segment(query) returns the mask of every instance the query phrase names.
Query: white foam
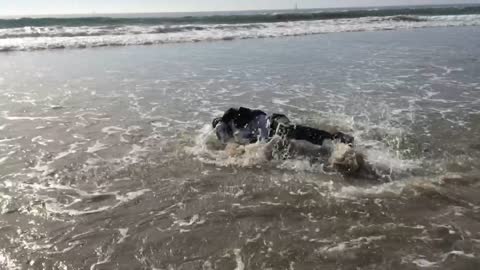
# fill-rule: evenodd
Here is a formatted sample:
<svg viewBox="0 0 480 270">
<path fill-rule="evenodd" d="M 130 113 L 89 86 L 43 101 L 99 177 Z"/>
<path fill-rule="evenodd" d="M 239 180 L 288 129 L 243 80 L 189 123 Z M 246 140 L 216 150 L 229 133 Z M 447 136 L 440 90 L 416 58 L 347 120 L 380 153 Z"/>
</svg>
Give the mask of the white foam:
<svg viewBox="0 0 480 270">
<path fill-rule="evenodd" d="M 146 193 L 152 191 L 149 189 L 144 189 L 136 191 L 130 192 L 129 192 L 122 196 L 123 195 L 118 195 L 117 198 L 120 202 L 124 203 L 130 201 L 139 197 L 145 194 Z"/>
<path fill-rule="evenodd" d="M 32 138 L 31 141 L 38 144 L 45 146 L 47 146 L 49 142 L 50 143 L 54 141 L 52 140 L 43 138 L 42 136 L 39 136 Z"/>
<path fill-rule="evenodd" d="M 267 158 L 264 151 L 267 144 L 253 144 L 242 146 L 244 145 L 229 144 L 225 150 L 221 149 L 219 150 L 209 149 L 209 143 L 215 143 L 218 141 L 212 135 L 212 130 L 209 125 L 205 125 L 200 131 L 199 135 L 195 138 L 195 146 L 186 148 L 187 152 L 192 154 L 201 161 L 210 164 L 214 164 L 218 166 L 230 166 L 232 165 L 244 167 L 250 167 L 259 165 L 266 162 Z"/>
<path fill-rule="evenodd" d="M 53 171 L 50 167 L 50 163 L 52 162 L 46 162 L 38 161 L 34 167 L 32 168 L 34 171 L 41 172 L 41 175 L 44 176 L 45 176 L 53 172 Z"/>
<path fill-rule="evenodd" d="M 3 157 L 0 157 L 0 164 L 4 163 L 9 158 L 14 154 L 17 152 L 14 150 L 9 152 Z"/>
<path fill-rule="evenodd" d="M 466 253 L 462 251 L 454 250 L 455 251 L 451 251 L 442 255 L 442 261 L 448 260 L 447 259 L 451 256 L 457 256 L 471 258 L 475 258 L 475 254 L 467 253 Z"/>
<path fill-rule="evenodd" d="M 56 199 L 52 198 L 47 198 L 46 201 L 45 208 L 49 213 L 62 214 L 73 216 L 78 216 L 98 213 L 113 209 L 125 203 L 135 199 L 152 190 L 149 189 L 145 189 L 129 192 L 123 195 L 118 194 L 118 192 L 111 192 L 103 193 L 93 192 L 89 192 L 69 186 L 61 185 L 52 183 L 46 186 L 36 183 L 32 184 L 27 184 L 34 190 L 65 190 L 72 191 L 78 194 L 80 198 L 76 198 L 70 203 L 65 205 L 65 204 L 58 203 Z M 106 205 L 98 208 L 92 209 L 88 207 L 84 209 L 71 209 L 75 204 L 82 201 L 82 198 L 89 198 L 103 195 L 111 195 L 115 196 L 116 202 L 110 205 Z"/>
<path fill-rule="evenodd" d="M 247 245 L 249 243 L 251 243 L 255 242 L 261 238 L 261 234 L 260 233 L 256 233 L 258 234 L 254 237 L 252 238 L 247 238 L 246 241 Z"/>
<path fill-rule="evenodd" d="M 165 128 L 171 126 L 169 125 L 171 124 L 162 122 L 156 121 L 154 122 L 152 122 L 151 125 L 155 127 L 161 128 Z"/>
<path fill-rule="evenodd" d="M 202 267 L 202 270 L 214 270 L 212 263 L 208 260 L 207 260 L 203 263 Z M 161 270 L 159 269 L 151 269 L 154 270 Z"/>
<path fill-rule="evenodd" d="M 241 250 L 239 249 L 234 249 L 234 253 L 236 262 L 236 265 L 235 270 L 243 270 L 245 269 L 245 265 L 242 259 L 241 254 Z"/>
<path fill-rule="evenodd" d="M 52 251 L 46 252 L 49 254 L 63 254 L 81 245 L 82 245 L 83 242 L 81 241 L 76 241 L 72 242 L 69 242 L 67 247 L 62 250 Z M 65 267 L 63 269 L 67 269 L 69 268 Z M 59 268 L 60 269 L 62 269 L 63 268 Z"/>
<path fill-rule="evenodd" d="M 40 120 L 46 120 L 51 121 L 60 119 L 57 117 L 38 117 L 20 116 L 9 116 L 7 112 L 3 112 L 3 118 L 13 121 L 16 120 L 27 120 L 31 121 Z"/>
<path fill-rule="evenodd" d="M 17 28 L 5 29 L 0 30 L 0 37 L 5 36 L 10 38 L 0 38 L 0 51 L 53 49 L 66 48 L 78 48 L 112 46 L 143 45 L 205 41 L 276 37 L 307 35 L 338 32 L 378 31 L 382 30 L 405 29 L 432 27 L 470 26 L 480 26 L 480 15 L 459 15 L 457 16 L 422 16 L 418 22 L 395 20 L 393 16 L 389 18 L 381 17 L 371 17 L 309 21 L 302 21 L 270 23 L 238 24 L 233 28 L 228 25 L 197 25 L 203 30 L 188 30 L 176 32 L 164 33 L 154 32 L 158 25 L 132 26 L 116 27 L 108 30 L 101 26 L 61 27 L 48 28 L 40 27 Z M 33 37 L 28 29 L 35 29 L 41 35 Z"/>
<path fill-rule="evenodd" d="M 95 270 L 97 267 L 98 266 L 106 263 L 110 261 L 111 255 L 112 254 L 104 254 L 104 252 L 102 252 L 100 248 L 97 248 L 96 252 L 98 257 L 99 257 L 96 263 L 92 264 L 90 268 L 90 270 Z M 104 259 L 99 259 L 102 258 Z"/>
<path fill-rule="evenodd" d="M 129 228 L 120 228 L 118 229 L 121 237 L 117 240 L 117 244 L 123 243 L 128 236 L 129 236 L 128 234 Z"/>
<path fill-rule="evenodd" d="M 189 221 L 182 220 L 178 220 L 173 223 L 180 225 L 178 226 L 183 227 L 191 226 L 195 224 L 202 224 L 206 221 L 204 219 L 200 219 L 199 215 L 198 214 L 194 214 Z"/>
<path fill-rule="evenodd" d="M 387 183 L 367 187 L 349 186 L 345 186 L 341 187 L 339 191 L 332 192 L 332 195 L 337 198 L 353 200 L 360 196 L 372 195 L 391 194 L 398 195 L 402 193 L 407 184 L 405 181 L 396 181 Z"/>
<path fill-rule="evenodd" d="M 130 152 L 129 153 L 130 155 L 139 153 L 144 152 L 148 152 L 148 147 L 143 147 L 135 144 L 131 146 L 133 147 L 132 148 Z"/>
<path fill-rule="evenodd" d="M 417 160 L 413 160 L 403 159 L 397 154 L 385 147 L 386 148 L 380 149 L 368 149 L 364 151 L 366 155 L 368 162 L 377 168 L 389 171 L 401 172 L 413 169 L 418 167 L 421 161 Z"/>
<path fill-rule="evenodd" d="M 471 253 L 466 253 L 463 251 L 454 250 L 449 252 L 448 252 L 441 255 L 439 261 L 430 261 L 424 258 L 419 258 L 411 261 L 412 263 L 421 268 L 427 268 L 438 267 L 440 263 L 445 262 L 448 258 L 452 256 L 456 256 L 470 258 L 475 258 L 475 254 Z M 413 255 L 410 255 L 402 259 L 403 262 L 407 262 L 412 259 Z"/>
<path fill-rule="evenodd" d="M 273 98 L 272 101 L 272 103 L 280 105 L 285 105 L 289 103 L 290 101 L 289 99 L 285 99 Z"/>
<path fill-rule="evenodd" d="M 126 131 L 125 129 L 115 126 L 107 126 L 109 127 L 105 127 L 100 130 L 104 133 L 109 134 L 107 135 L 112 135 L 117 133 Z"/>
<path fill-rule="evenodd" d="M 2 267 L 6 267 L 3 269 L 14 270 L 21 269 L 21 267 L 20 266 L 16 264 L 16 260 L 13 259 L 8 256 L 4 251 L 5 250 L 0 250 L 0 266 Z"/>
<path fill-rule="evenodd" d="M 24 137 L 16 137 L 14 138 L 10 138 L 0 139 L 0 144 L 4 144 L 5 142 L 9 142 L 21 139 Z"/>
<path fill-rule="evenodd" d="M 9 157 L 8 154 L 7 156 L 1 157 L 0 160 L 0 164 L 4 163 Z"/>
<path fill-rule="evenodd" d="M 142 157 L 146 157 L 144 156 L 149 153 L 149 149 L 148 147 L 144 147 L 134 144 L 133 146 L 132 144 L 132 148 L 128 153 L 128 154 L 120 158 L 113 160 L 120 162 L 124 164 L 134 164 L 139 163 L 142 161 Z"/>
<path fill-rule="evenodd" d="M 32 105 L 36 105 L 36 100 L 33 99 L 29 97 L 26 97 L 22 99 L 11 99 L 10 101 L 14 103 L 30 103 Z"/>
<path fill-rule="evenodd" d="M 424 268 L 433 267 L 437 265 L 439 263 L 435 262 L 431 262 L 425 259 L 416 259 L 411 262 L 419 267 Z"/>
<path fill-rule="evenodd" d="M 77 142 L 70 145 L 68 150 L 63 152 L 58 153 L 53 159 L 53 160 L 57 160 L 65 157 L 69 155 L 77 152 L 79 148 L 79 146 L 85 144 L 82 142 Z"/>
<path fill-rule="evenodd" d="M 70 216 L 79 216 L 83 215 L 99 213 L 113 208 L 115 207 L 110 206 L 104 206 L 96 209 L 86 210 L 66 209 L 62 208 L 62 207 L 55 203 L 47 203 L 45 204 L 45 208 L 49 213 L 62 214 L 66 214 Z"/>
<path fill-rule="evenodd" d="M 108 148 L 106 144 L 101 143 L 98 141 L 96 141 L 95 145 L 92 145 L 94 146 L 88 148 L 86 152 L 89 153 L 94 153 Z"/>
<path fill-rule="evenodd" d="M 386 238 L 384 235 L 379 235 L 377 236 L 361 237 L 347 241 L 338 243 L 332 246 L 333 245 L 331 245 L 317 249 L 316 251 L 321 254 L 335 254 L 340 253 L 346 250 L 355 249 L 361 248 L 362 246 L 367 245 L 374 241 L 378 241 L 382 240 Z"/>
</svg>

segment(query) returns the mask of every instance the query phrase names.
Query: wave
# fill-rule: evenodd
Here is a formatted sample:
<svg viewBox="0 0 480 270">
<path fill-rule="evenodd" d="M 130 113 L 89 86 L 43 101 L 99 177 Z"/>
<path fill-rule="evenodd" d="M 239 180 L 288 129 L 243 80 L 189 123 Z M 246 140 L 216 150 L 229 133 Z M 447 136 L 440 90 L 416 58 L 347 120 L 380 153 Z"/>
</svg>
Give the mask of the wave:
<svg viewBox="0 0 480 270">
<path fill-rule="evenodd" d="M 164 25 L 187 24 L 234 24 L 267 23 L 293 21 L 324 20 L 361 18 L 366 17 L 386 17 L 397 16 L 397 19 L 402 19 L 402 16 L 430 16 L 480 14 L 480 6 L 472 6 L 468 7 L 448 7 L 414 8 L 382 9 L 358 10 L 332 11 L 316 11 L 273 13 L 251 14 L 239 14 L 221 15 L 199 16 L 167 17 L 118 18 L 108 17 L 86 17 L 64 18 L 32 18 L 4 19 L 0 20 L 0 29 L 27 27 L 41 27 L 62 26 L 66 27 L 91 26 L 111 26 L 134 25 Z M 404 17 L 409 21 L 409 17 Z"/>
<path fill-rule="evenodd" d="M 161 34 L 183 32 L 209 30 L 223 30 L 227 31 L 236 30 L 244 30 L 265 28 L 266 26 L 259 24 L 241 24 L 237 25 L 215 25 L 211 26 L 205 25 L 185 25 L 161 26 L 127 26 L 109 27 L 107 28 L 103 26 L 97 27 L 33 27 L 9 29 L 0 29 L 0 39 L 2 39 L 36 37 L 75 37 L 90 36 L 119 35 L 154 34 Z"/>
<path fill-rule="evenodd" d="M 36 27 L 25 27 L 0 29 L 0 52 L 21 51 L 68 48 L 86 48 L 110 46 L 146 45 L 158 44 L 241 39 L 268 38 L 321 34 L 339 32 L 349 32 L 408 29 L 436 27 L 480 26 L 480 14 L 472 15 L 443 15 L 433 16 L 399 15 L 383 17 L 368 17 L 341 19 L 290 21 L 268 23 L 224 24 L 145 25 L 118 25 L 76 26 L 72 27 L 62 26 Z"/>
</svg>

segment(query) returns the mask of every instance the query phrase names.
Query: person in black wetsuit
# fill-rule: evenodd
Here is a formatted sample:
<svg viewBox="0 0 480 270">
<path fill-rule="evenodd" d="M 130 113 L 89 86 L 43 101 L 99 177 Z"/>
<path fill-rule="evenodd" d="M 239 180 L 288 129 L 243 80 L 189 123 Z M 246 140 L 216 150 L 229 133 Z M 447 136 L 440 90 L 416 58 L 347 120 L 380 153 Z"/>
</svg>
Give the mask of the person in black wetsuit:
<svg viewBox="0 0 480 270">
<path fill-rule="evenodd" d="M 353 148 L 354 138 L 353 136 L 339 132 L 332 133 L 322 130 L 302 125 L 293 124 L 284 114 L 276 114 L 268 115 L 262 111 L 241 107 L 239 108 L 230 108 L 220 117 L 215 118 L 212 122 L 218 140 L 225 144 L 231 142 L 244 145 L 259 142 L 268 142 L 267 147 L 269 158 L 275 158 L 286 159 L 297 156 L 304 156 L 313 161 L 322 160 L 330 158 L 333 150 L 329 144 L 324 144 L 326 140 L 341 142 L 351 147 L 339 157 L 334 157 L 333 165 L 336 170 L 340 171 L 346 175 L 362 177 L 368 179 L 382 179 L 372 166 L 368 165 L 361 153 L 357 153 Z"/>
<path fill-rule="evenodd" d="M 289 140 L 301 140 L 309 142 L 316 145 L 322 145 L 325 140 L 335 140 L 352 146 L 354 141 L 352 136 L 340 132 L 332 133 L 307 126 L 292 124 L 286 116 L 281 114 L 273 114 L 269 116 L 264 112 L 260 110 L 254 110 L 247 108 L 242 107 L 238 108 L 231 108 L 225 112 L 223 116 L 214 119 L 212 125 L 215 130 L 218 139 L 224 143 L 231 141 L 241 144 L 245 144 L 254 143 L 258 141 L 266 142 L 276 135 Z"/>
</svg>

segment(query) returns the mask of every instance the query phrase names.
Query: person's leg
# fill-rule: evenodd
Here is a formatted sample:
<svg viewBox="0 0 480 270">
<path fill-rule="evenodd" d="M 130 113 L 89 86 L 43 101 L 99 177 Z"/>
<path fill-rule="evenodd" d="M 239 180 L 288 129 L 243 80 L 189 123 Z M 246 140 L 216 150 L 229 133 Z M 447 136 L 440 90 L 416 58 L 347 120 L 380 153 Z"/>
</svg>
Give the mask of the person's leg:
<svg viewBox="0 0 480 270">
<path fill-rule="evenodd" d="M 275 128 L 274 134 L 282 137 L 286 137 L 287 139 L 304 140 L 317 145 L 322 145 L 325 139 L 336 140 L 346 144 L 352 145 L 354 141 L 354 137 L 341 132 L 337 132 L 333 134 L 326 131 L 310 127 L 299 125 L 293 125 L 287 124 L 285 125 L 280 123 L 276 125 L 276 130 Z"/>
<path fill-rule="evenodd" d="M 333 140 L 333 135 L 326 131 L 321 130 L 305 126 L 299 125 L 291 125 L 286 128 L 285 136 L 289 139 L 304 140 L 316 145 L 322 145 L 325 139 L 329 139 Z"/>
<path fill-rule="evenodd" d="M 273 114 L 269 117 L 270 123 L 270 132 L 269 137 L 274 137 L 272 136 L 276 135 L 283 136 L 281 135 L 285 133 L 282 131 L 286 128 L 285 127 L 290 125 L 290 121 L 285 115 L 281 114 Z"/>
</svg>

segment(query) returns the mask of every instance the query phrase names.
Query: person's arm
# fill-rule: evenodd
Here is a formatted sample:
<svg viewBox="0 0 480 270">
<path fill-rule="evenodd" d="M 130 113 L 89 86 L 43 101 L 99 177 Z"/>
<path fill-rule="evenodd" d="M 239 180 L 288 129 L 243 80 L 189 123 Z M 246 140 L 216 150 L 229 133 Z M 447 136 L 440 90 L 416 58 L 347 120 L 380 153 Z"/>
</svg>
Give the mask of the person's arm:
<svg viewBox="0 0 480 270">
<path fill-rule="evenodd" d="M 256 121 L 257 119 L 258 137 L 258 141 L 263 142 L 265 142 L 269 140 L 270 130 L 270 119 L 265 115 L 258 115 Z"/>
<path fill-rule="evenodd" d="M 254 117 L 248 124 L 241 128 L 234 129 L 234 134 L 235 140 L 241 144 L 245 144 L 258 142 L 264 142 L 268 141 L 269 137 L 269 120 L 267 116 L 263 114 L 261 114 Z"/>
<path fill-rule="evenodd" d="M 215 129 L 216 135 L 219 140 L 223 143 L 227 143 L 229 141 L 233 138 L 233 132 L 227 123 L 221 121 L 216 125 Z"/>
</svg>

